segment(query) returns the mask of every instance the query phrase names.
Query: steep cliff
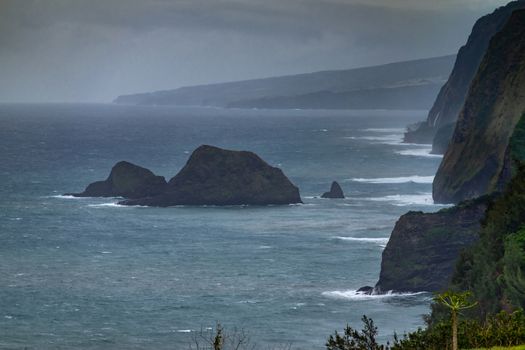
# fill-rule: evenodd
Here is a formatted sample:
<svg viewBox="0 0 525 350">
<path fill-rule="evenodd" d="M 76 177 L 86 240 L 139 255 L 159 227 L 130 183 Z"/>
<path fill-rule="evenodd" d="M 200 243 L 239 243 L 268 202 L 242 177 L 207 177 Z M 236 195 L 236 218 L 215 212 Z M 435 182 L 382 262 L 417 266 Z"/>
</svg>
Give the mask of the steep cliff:
<svg viewBox="0 0 525 350">
<path fill-rule="evenodd" d="M 455 263 L 461 251 L 472 246 L 477 241 L 480 225 L 480 221 L 484 216 L 489 198 L 484 197 L 477 200 L 466 202 L 452 208 L 442 210 L 436 213 L 410 212 L 402 216 L 397 222 L 382 256 L 380 278 L 374 290 L 381 292 L 392 290 L 400 292 L 411 291 L 440 291 L 447 287 L 455 268 Z"/>
<path fill-rule="evenodd" d="M 480 240 L 463 255 L 458 264 L 453 279 L 452 287 L 462 290 L 472 290 L 480 304 L 478 308 L 482 315 L 503 310 L 512 310 L 525 307 L 525 168 L 521 161 L 515 175 L 502 194 L 490 205 L 483 223 L 480 235 Z"/>
<path fill-rule="evenodd" d="M 511 16 L 501 31 L 491 40 L 486 54 L 472 83 L 463 108 L 459 116 L 453 137 L 438 171 L 433 184 L 433 197 L 437 203 L 455 203 L 499 190 L 506 183 L 501 181 L 505 168 L 510 139 L 525 109 L 525 10 L 517 10 Z"/>
<path fill-rule="evenodd" d="M 501 30 L 514 10 L 525 8 L 525 0 L 514 1 L 479 19 L 474 26 L 466 44 L 459 50 L 453 70 L 447 82 L 441 89 L 437 98 L 428 115 L 426 122 L 421 123 L 417 128 L 406 133 L 404 142 L 434 143 L 433 153 L 443 154 L 452 135 L 453 128 L 449 125 L 455 123 L 463 105 L 470 85 L 476 73 L 488 47 L 492 37 Z M 433 138 L 441 128 L 445 128 L 436 139 Z"/>
</svg>

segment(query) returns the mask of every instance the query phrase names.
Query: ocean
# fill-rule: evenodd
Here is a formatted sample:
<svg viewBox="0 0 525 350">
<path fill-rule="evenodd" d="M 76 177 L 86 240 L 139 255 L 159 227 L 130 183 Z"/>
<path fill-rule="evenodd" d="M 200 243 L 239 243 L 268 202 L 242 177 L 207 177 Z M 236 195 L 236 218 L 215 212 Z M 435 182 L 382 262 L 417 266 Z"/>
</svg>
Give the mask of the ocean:
<svg viewBox="0 0 525 350">
<path fill-rule="evenodd" d="M 347 324 L 359 328 L 362 314 L 374 319 L 384 343 L 396 332 L 400 334 L 423 325 L 422 315 L 429 313 L 430 293 L 365 296 L 354 293 L 361 286 L 374 285 L 379 275 L 381 254 L 398 217 L 410 210 L 436 211 L 443 207 L 432 203 L 431 182 L 442 158 L 428 154 L 431 146 L 400 144 L 405 126 L 425 118 L 427 111 L 354 111 L 252 110 L 83 104 L 0 104 L 0 349 L 189 349 L 189 344 L 203 330 L 212 332 L 218 321 L 229 333 L 243 329 L 254 343 L 264 349 L 291 344 L 292 349 L 323 349 L 327 337 Z M 300 190 L 304 204 L 285 206 L 178 207 L 164 208 L 124 207 L 116 205 L 117 198 L 71 198 L 61 194 L 81 191 L 91 182 L 105 179 L 114 163 L 126 159 L 169 179 L 180 170 L 193 150 L 203 143 L 230 149 L 253 151 L 269 163 L 280 168 Z M 342 201 L 318 198 L 337 179 L 348 197 Z"/>
</svg>

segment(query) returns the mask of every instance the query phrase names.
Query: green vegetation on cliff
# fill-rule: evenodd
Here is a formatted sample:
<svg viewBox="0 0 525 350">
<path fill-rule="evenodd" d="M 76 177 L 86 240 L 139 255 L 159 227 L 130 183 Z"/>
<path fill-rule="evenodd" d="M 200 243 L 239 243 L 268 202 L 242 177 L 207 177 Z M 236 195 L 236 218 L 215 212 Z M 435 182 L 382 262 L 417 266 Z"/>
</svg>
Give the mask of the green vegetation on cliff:
<svg viewBox="0 0 525 350">
<path fill-rule="evenodd" d="M 444 154 L 454 131 L 449 129 L 454 126 L 469 91 L 469 87 L 484 56 L 491 38 L 502 29 L 513 11 L 525 7 L 525 1 L 519 0 L 510 3 L 479 19 L 474 26 L 466 44 L 459 50 L 453 70 L 448 80 L 439 93 L 429 113 L 426 121 L 421 123 L 416 129 L 410 131 L 405 134 L 405 142 L 433 143 L 433 153 Z"/>
<path fill-rule="evenodd" d="M 517 174 L 513 179 L 502 196 L 495 201 L 489 208 L 480 235 L 480 240 L 459 261 L 452 285 L 459 290 L 471 290 L 480 303 L 479 316 L 483 316 L 503 310 L 511 310 L 525 306 L 525 232 L 523 228 L 525 224 L 525 167 L 521 166 Z"/>
<path fill-rule="evenodd" d="M 376 290 L 385 292 L 391 290 L 398 291 L 441 291 L 447 288 L 455 267 L 455 262 L 462 251 L 471 246 L 479 239 L 480 222 L 484 216 L 490 197 L 482 197 L 475 200 L 464 202 L 451 208 L 443 209 L 435 213 L 410 212 L 402 216 L 396 224 L 382 256 L 381 268 L 379 280 L 376 285 Z"/>
<path fill-rule="evenodd" d="M 497 191 L 503 187 L 499 177 L 505 168 L 509 141 L 525 109 L 525 10 L 516 10 L 502 30 L 492 38 L 486 54 L 472 83 L 462 111 L 460 115 L 451 141 L 433 183 L 433 196 L 435 201 L 441 203 L 455 203 Z"/>
</svg>

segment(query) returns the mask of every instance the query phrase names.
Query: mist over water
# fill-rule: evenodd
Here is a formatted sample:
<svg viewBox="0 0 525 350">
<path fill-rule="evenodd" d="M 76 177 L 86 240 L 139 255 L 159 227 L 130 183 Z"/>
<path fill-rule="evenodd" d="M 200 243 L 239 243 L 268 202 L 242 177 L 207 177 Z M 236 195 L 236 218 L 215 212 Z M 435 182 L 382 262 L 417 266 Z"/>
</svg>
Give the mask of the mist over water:
<svg viewBox="0 0 525 350">
<path fill-rule="evenodd" d="M 379 327 L 382 341 L 391 338 L 392 333 L 412 330 L 423 324 L 421 315 L 428 312 L 429 294 L 364 296 L 354 293 L 359 287 L 377 282 L 382 251 L 398 217 L 409 210 L 435 211 L 443 207 L 431 203 L 431 182 L 441 159 L 427 156 L 428 146 L 400 145 L 404 126 L 425 118 L 426 111 L 272 111 L 96 105 L 0 105 L 0 178 L 0 241 L 0 348 L 77 349 L 185 349 L 194 331 L 221 323 L 227 328 L 246 328 L 254 341 L 264 346 L 288 343 L 299 349 L 321 349 L 328 335 L 348 324 L 359 327 L 362 314 L 372 317 Z M 117 206 L 118 199 L 77 198 L 63 197 L 62 193 L 82 191 L 88 183 L 106 178 L 115 162 L 126 159 L 169 179 L 184 165 L 192 150 L 202 144 L 253 151 L 273 166 L 278 166 L 300 188 L 304 205 L 259 207 L 246 206 L 149 208 Z M 348 199 L 340 200 L 319 199 L 319 195 L 328 190 L 333 179 L 339 181 Z"/>
</svg>

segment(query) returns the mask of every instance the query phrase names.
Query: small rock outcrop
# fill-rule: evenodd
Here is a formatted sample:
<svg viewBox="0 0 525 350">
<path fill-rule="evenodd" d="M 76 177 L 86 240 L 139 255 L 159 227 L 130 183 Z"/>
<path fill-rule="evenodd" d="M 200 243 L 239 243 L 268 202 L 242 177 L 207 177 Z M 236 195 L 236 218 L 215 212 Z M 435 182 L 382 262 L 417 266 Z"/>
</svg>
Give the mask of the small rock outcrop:
<svg viewBox="0 0 525 350">
<path fill-rule="evenodd" d="M 155 175 L 154 173 L 147 169 L 125 161 L 120 161 L 112 169 L 109 176 L 106 180 L 94 182 L 87 186 L 83 192 L 79 193 L 75 193 L 67 194 L 79 197 L 113 197 L 136 198 L 141 198 L 159 195 L 165 191 L 167 187 L 167 183 L 164 177 Z"/>
<path fill-rule="evenodd" d="M 440 291 L 447 287 L 453 275 L 456 262 L 462 250 L 471 247 L 479 238 L 480 222 L 484 217 L 490 198 L 484 197 L 477 200 L 466 202 L 454 207 L 445 209 L 435 213 L 410 212 L 402 216 L 396 224 L 386 247 L 382 254 L 381 270 L 379 280 L 375 287 L 376 292 L 383 293 L 391 290 L 397 292 Z"/>
<path fill-rule="evenodd" d="M 371 286 L 364 286 L 360 288 L 355 292 L 358 294 L 366 295 L 370 295 L 374 294 L 375 288 Z"/>
<path fill-rule="evenodd" d="M 340 185 L 335 181 L 333 181 L 331 185 L 330 191 L 322 194 L 321 198 L 337 199 L 341 199 L 345 198 L 344 193 Z"/>
<path fill-rule="evenodd" d="M 473 81 L 447 150 L 433 182 L 433 197 L 437 203 L 456 203 L 500 190 L 504 184 L 500 181 L 502 172 L 505 167 L 505 157 L 508 151 L 509 142 L 525 110 L 525 10 L 516 10 L 512 14 L 503 29 L 493 37 L 478 71 Z"/>
<path fill-rule="evenodd" d="M 280 169 L 269 165 L 254 153 L 245 151 L 234 151 L 206 145 L 199 147 L 193 152 L 188 161 L 181 171 L 169 181 L 165 191 L 157 196 L 126 200 L 119 203 L 125 205 L 139 205 L 164 207 L 178 205 L 277 205 L 302 203 L 298 188 L 292 184 Z"/>
<path fill-rule="evenodd" d="M 525 1 L 519 0 L 510 3 L 479 19 L 474 26 L 466 44 L 459 50 L 453 70 L 448 80 L 441 90 L 429 113 L 426 121 L 413 128 L 405 134 L 405 142 L 414 143 L 433 143 L 433 154 L 443 154 L 453 134 L 449 129 L 440 133 L 439 138 L 434 137 L 442 128 L 455 123 L 462 108 L 474 77 L 489 45 L 491 38 L 503 28 L 513 11 L 525 8 Z"/>
</svg>

